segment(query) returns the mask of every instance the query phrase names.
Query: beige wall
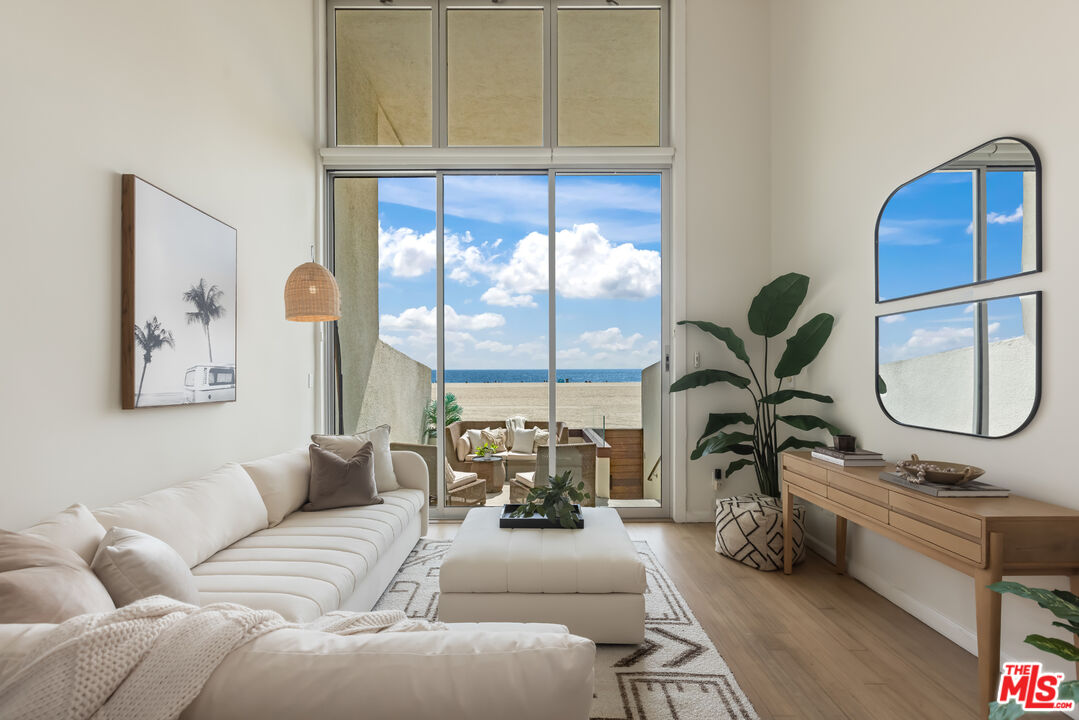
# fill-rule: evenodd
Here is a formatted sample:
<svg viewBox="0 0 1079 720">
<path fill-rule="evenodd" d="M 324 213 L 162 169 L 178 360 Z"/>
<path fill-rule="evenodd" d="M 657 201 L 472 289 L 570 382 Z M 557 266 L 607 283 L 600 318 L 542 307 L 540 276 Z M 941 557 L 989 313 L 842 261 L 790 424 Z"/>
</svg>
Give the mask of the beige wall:
<svg viewBox="0 0 1079 720">
<path fill-rule="evenodd" d="M 313 9 L 310 3 L 260 0 L 168 2 L 125 0 L 92 3 L 61 1 L 6 3 L 0 29 L 0 86 L 3 90 L 0 238 L 4 324 L 0 450 L 2 457 L 0 527 L 19 528 L 79 500 L 93 507 L 203 474 L 226 460 L 247 459 L 301 445 L 314 426 L 314 395 L 307 382 L 315 363 L 313 326 L 283 320 L 282 287 L 291 268 L 308 259 L 315 226 L 314 89 Z M 238 229 L 238 403 L 125 411 L 120 409 L 120 173 L 136 173 Z"/>
<path fill-rule="evenodd" d="M 1072 200 L 1079 192 L 1079 146 L 1075 139 L 1079 101 L 1072 90 L 1079 67 L 1074 38 L 1079 6 L 1069 0 L 1022 3 L 999 0 L 910 0 L 899 2 L 855 0 L 777 1 L 772 3 L 772 271 L 799 270 L 813 277 L 819 304 L 838 315 L 834 335 L 803 381 L 836 398 L 836 420 L 870 447 L 893 457 L 910 453 L 974 463 L 988 469 L 988 479 L 1037 498 L 1079 508 L 1079 492 L 1064 450 L 1071 442 L 1079 392 L 1071 379 L 1077 342 L 1073 309 L 1079 302 L 1074 274 L 1079 265 L 1079 219 Z M 899 427 L 883 416 L 874 397 L 874 224 L 881 204 L 895 186 L 985 140 L 1013 134 L 1031 141 L 1043 157 L 1045 272 L 1030 279 L 996 282 L 992 294 L 1033 287 L 1045 289 L 1042 407 L 1029 427 L 1011 439 L 987 440 Z M 853 528 L 850 541 L 852 574 L 967 648 L 973 648 L 974 609 L 972 580 L 877 536 Z M 1025 632 L 1049 632 L 1049 614 L 1005 597 L 1005 654 L 1046 661 L 1049 657 L 1019 644 Z M 814 536 L 831 543 L 828 516 L 815 512 L 810 526 Z M 1029 578 L 1031 584 L 1061 587 L 1063 578 Z M 995 38 L 990 42 L 968 42 L 972 38 Z M 952 295 L 962 301 L 967 290 Z"/>
<path fill-rule="evenodd" d="M 675 79 L 674 104 L 683 115 L 684 126 L 674 125 L 678 156 L 675 176 L 674 279 L 673 319 L 704 319 L 728 323 L 744 338 L 750 337 L 745 316 L 750 301 L 770 275 L 770 175 L 769 18 L 767 4 L 753 0 L 687 0 L 684 6 L 685 43 L 671 61 L 685 66 L 685 86 L 682 94 Z M 745 408 L 744 392 L 716 385 L 710 388 L 672 395 L 675 518 L 706 522 L 714 517 L 713 469 L 729 463 L 709 458 L 687 461 L 710 411 Z M 683 341 L 676 343 L 674 378 L 691 369 L 694 352 L 700 351 L 702 366 L 735 370 L 737 361 L 722 344 L 693 329 L 677 328 Z M 722 485 L 721 495 L 734 495 L 757 487 L 751 468 Z M 681 202 L 684 206 L 684 226 L 679 215 Z"/>
</svg>

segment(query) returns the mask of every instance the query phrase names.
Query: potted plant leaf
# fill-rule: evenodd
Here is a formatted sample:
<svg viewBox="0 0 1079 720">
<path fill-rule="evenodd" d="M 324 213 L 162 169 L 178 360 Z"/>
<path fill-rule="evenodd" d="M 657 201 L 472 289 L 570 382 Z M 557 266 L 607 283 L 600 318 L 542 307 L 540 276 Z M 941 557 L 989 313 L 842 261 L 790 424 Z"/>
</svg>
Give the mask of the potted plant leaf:
<svg viewBox="0 0 1079 720">
<path fill-rule="evenodd" d="M 748 409 L 729 409 L 709 414 L 705 428 L 690 456 L 693 461 L 712 454 L 737 455 L 726 467 L 727 477 L 743 467 L 754 467 L 759 493 L 717 500 L 716 551 L 759 569 L 774 570 L 782 565 L 781 545 L 772 541 L 780 513 L 779 454 L 785 450 L 816 447 L 822 443 L 792 435 L 779 442 L 781 427 L 796 431 L 826 430 L 834 435 L 842 432 L 834 424 L 813 414 L 783 414 L 780 407 L 793 400 L 833 403 L 832 397 L 784 386 L 817 357 L 831 333 L 835 317 L 821 312 L 800 326 L 787 342 L 777 361 L 772 365 L 774 339 L 786 330 L 808 294 L 809 277 L 790 272 L 765 285 L 753 299 L 748 310 L 748 326 L 753 333 L 763 339 L 760 365 L 753 366 L 744 341 L 730 328 L 707 321 L 683 320 L 677 324 L 694 326 L 724 344 L 745 367 L 744 373 L 721 369 L 704 369 L 688 373 L 671 384 L 671 393 L 721 383 L 745 392 Z M 796 506 L 794 515 L 795 529 L 793 544 L 799 560 L 804 553 L 804 507 Z M 758 518 L 757 527 L 747 534 L 736 518 L 748 511 Z"/>
<path fill-rule="evenodd" d="M 1001 594 L 1008 593 L 1037 602 L 1039 606 L 1050 611 L 1063 622 L 1053 621 L 1052 626 L 1063 628 L 1079 637 L 1079 596 L 1067 591 L 1031 588 L 1016 582 L 1003 581 L 987 586 L 992 590 Z M 1030 633 L 1024 641 L 1038 649 L 1072 662 L 1079 662 L 1079 646 L 1061 639 Z M 1024 716 L 1025 712 L 1014 699 L 1006 703 L 990 702 L 990 720 L 1014 720 Z M 1079 679 L 1061 682 L 1057 688 L 1057 701 L 1073 700 L 1079 705 Z"/>
<path fill-rule="evenodd" d="M 585 482 L 580 482 L 574 487 L 571 469 L 550 478 L 546 486 L 538 486 L 532 489 L 527 496 L 524 503 L 517 505 L 507 504 L 504 508 L 503 516 L 500 522 L 500 527 L 560 527 L 568 529 L 577 529 L 583 527 L 583 517 L 578 503 L 590 498 L 590 494 L 585 491 Z"/>
</svg>

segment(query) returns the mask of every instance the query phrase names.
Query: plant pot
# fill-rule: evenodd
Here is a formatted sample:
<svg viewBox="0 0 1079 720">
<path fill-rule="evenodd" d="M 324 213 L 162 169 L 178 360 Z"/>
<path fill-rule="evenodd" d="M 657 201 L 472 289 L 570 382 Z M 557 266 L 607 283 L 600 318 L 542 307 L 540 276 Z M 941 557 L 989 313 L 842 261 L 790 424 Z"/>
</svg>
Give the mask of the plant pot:
<svg viewBox="0 0 1079 720">
<path fill-rule="evenodd" d="M 780 499 L 757 493 L 747 495 L 717 499 L 715 520 L 716 528 L 715 551 L 721 554 L 753 568 L 764 571 L 780 570 L 783 566 L 783 547 L 784 543 L 782 506 Z M 805 506 L 796 503 L 792 509 L 793 526 L 792 547 L 795 563 L 801 562 L 805 555 Z"/>
</svg>

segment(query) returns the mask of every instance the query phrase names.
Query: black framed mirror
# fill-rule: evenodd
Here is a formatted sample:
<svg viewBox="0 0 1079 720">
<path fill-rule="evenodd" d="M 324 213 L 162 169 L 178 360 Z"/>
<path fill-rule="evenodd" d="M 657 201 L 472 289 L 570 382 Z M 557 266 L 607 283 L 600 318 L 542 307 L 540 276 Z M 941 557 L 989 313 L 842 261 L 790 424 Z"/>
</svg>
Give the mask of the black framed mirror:
<svg viewBox="0 0 1079 720">
<path fill-rule="evenodd" d="M 977 147 L 899 186 L 886 200 L 878 216 L 876 227 L 876 303 L 884 302 L 1036 272 L 1042 269 L 1041 246 L 1041 160 L 1032 145 L 1018 138 L 1001 137 Z"/>
<path fill-rule="evenodd" d="M 923 308 L 877 317 L 877 399 L 886 415 L 897 424 L 991 438 L 1006 437 L 1022 430 L 1034 416 L 1040 401 L 1041 372 L 1041 291 Z"/>
</svg>

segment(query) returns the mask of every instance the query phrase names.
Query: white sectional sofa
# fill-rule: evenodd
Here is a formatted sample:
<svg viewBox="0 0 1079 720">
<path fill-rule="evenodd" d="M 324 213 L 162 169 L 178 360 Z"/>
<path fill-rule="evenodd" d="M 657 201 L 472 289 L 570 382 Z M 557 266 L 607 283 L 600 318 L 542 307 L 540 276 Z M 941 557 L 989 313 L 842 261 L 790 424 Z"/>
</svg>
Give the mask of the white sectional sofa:
<svg viewBox="0 0 1079 720">
<path fill-rule="evenodd" d="M 418 454 L 394 451 L 393 466 L 400 488 L 382 493 L 384 504 L 313 512 L 298 511 L 306 499 L 310 468 L 306 448 L 241 465 L 230 463 L 204 477 L 93 512 L 101 527 L 90 533 L 53 532 L 46 521 L 42 534 L 89 559 L 105 530 L 115 525 L 154 535 L 174 547 L 191 569 L 203 604 L 226 601 L 279 612 L 287 619 L 303 623 L 335 610 L 366 611 L 373 606 L 427 527 L 427 466 Z M 595 645 L 557 625 L 512 623 L 450 624 L 450 630 L 341 636 L 301 629 L 276 630 L 232 652 L 212 675 L 199 696 L 182 717 L 188 720 L 235 718 L 367 718 L 588 718 L 593 693 Z M 24 653 L 53 625 L 0 624 L 0 681 Z"/>
</svg>

